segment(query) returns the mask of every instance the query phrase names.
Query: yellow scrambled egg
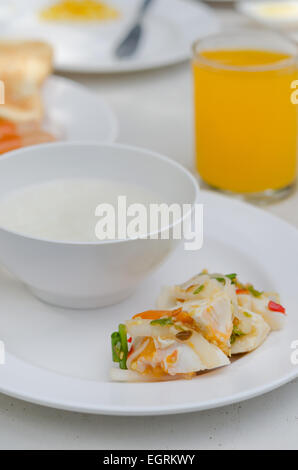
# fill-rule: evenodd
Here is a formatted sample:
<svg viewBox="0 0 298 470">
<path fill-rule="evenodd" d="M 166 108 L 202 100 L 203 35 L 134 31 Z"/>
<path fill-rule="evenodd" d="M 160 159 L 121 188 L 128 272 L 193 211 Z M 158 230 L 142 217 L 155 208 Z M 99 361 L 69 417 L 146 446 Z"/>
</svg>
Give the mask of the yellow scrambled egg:
<svg viewBox="0 0 298 470">
<path fill-rule="evenodd" d="M 44 20 L 53 21 L 100 21 L 113 20 L 118 18 L 120 14 L 116 9 L 102 2 L 94 0 L 62 0 L 44 9 L 40 14 L 40 18 Z"/>
</svg>

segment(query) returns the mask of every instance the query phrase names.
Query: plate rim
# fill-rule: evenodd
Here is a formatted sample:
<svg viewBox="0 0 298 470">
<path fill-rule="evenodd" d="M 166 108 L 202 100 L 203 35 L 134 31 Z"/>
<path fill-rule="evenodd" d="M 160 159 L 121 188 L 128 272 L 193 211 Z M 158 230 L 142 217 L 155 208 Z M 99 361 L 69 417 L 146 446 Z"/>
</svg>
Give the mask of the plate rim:
<svg viewBox="0 0 298 470">
<path fill-rule="evenodd" d="M 8 391 L 0 385 L 0 393 L 10 397 L 15 398 L 33 404 L 53 409 L 94 415 L 117 416 L 124 416 L 122 417 L 135 416 L 143 417 L 150 416 L 162 416 L 184 414 L 210 410 L 247 401 L 275 390 L 291 382 L 296 379 L 298 375 L 298 370 L 280 380 L 274 382 L 267 386 L 261 387 L 257 387 L 245 393 L 237 393 L 225 399 L 221 400 L 216 399 L 209 401 L 204 401 L 199 405 L 195 402 L 188 403 L 184 405 L 171 405 L 166 407 L 160 406 L 148 407 L 145 409 L 142 407 L 128 407 L 124 409 L 119 406 L 93 407 L 80 404 L 76 406 L 66 402 L 64 403 L 48 399 L 31 398 L 18 392 L 12 390 Z"/>
</svg>

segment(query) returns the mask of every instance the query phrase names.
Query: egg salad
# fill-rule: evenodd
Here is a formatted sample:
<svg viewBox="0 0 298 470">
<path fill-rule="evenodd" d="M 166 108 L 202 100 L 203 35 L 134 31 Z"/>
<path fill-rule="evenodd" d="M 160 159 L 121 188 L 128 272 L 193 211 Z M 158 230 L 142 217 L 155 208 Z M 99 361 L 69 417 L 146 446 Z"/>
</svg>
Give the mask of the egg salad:
<svg viewBox="0 0 298 470">
<path fill-rule="evenodd" d="M 281 305 L 278 294 L 258 291 L 250 284 L 242 284 L 235 273 L 230 274 L 212 273 L 204 271 L 182 284 L 163 288 L 157 300 L 157 308 L 136 314 L 124 324 L 119 325 L 119 329 L 111 335 L 113 361 L 120 366 L 111 370 L 111 379 L 119 381 L 128 381 L 165 380 L 181 378 L 193 378 L 198 372 L 228 365 L 233 354 L 248 353 L 261 345 L 271 331 L 283 328 L 286 318 L 285 308 Z"/>
</svg>

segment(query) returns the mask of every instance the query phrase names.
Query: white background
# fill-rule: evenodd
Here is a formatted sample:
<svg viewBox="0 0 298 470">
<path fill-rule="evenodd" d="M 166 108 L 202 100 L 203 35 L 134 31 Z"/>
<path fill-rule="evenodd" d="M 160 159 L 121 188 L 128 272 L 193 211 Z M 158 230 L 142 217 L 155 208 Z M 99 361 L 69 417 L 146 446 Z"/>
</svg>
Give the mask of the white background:
<svg viewBox="0 0 298 470">
<path fill-rule="evenodd" d="M 280 389 L 258 398 L 238 404 L 214 410 L 184 415 L 138 418 L 93 416 L 54 410 L 41 407 L 0 395 L 0 449 L 7 449 L 196 449 L 249 449 L 254 448 L 285 449 L 298 448 L 298 379 Z M 191 77 L 188 63 L 162 70 L 131 75 L 98 77 L 69 76 L 105 96 L 119 117 L 121 133 L 118 141 L 131 143 L 151 148 L 166 154 L 192 168 L 192 110 Z M 270 207 L 270 211 L 277 214 L 298 227 L 298 194 L 286 201 Z M 243 20 L 227 11 L 216 10 L 225 25 Z"/>
</svg>

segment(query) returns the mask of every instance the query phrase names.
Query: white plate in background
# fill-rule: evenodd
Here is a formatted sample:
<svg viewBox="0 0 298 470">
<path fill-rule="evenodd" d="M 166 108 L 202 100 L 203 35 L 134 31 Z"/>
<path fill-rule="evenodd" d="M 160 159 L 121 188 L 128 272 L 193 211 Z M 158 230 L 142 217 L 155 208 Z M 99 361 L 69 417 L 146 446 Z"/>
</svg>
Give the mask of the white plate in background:
<svg viewBox="0 0 298 470">
<path fill-rule="evenodd" d="M 237 3 L 237 7 L 238 11 L 261 23 L 265 24 L 272 27 L 279 27 L 283 28 L 298 27 L 298 0 L 259 0 L 245 0 Z M 278 10 L 271 11 L 272 7 Z"/>
<path fill-rule="evenodd" d="M 113 112 L 103 99 L 94 92 L 90 91 L 85 87 L 75 82 L 65 78 L 55 76 L 51 76 L 46 81 L 43 87 L 42 93 L 45 112 L 45 118 L 43 127 L 52 132 L 58 139 L 67 140 L 78 140 L 82 141 L 87 140 L 96 142 L 109 143 L 115 141 L 118 133 L 118 126 L 117 119 Z"/>
<path fill-rule="evenodd" d="M 183 61 L 190 57 L 192 42 L 199 37 L 216 32 L 218 28 L 218 22 L 211 9 L 200 3 L 191 2 L 187 0 L 156 0 L 148 12 L 144 24 L 144 35 L 136 55 L 129 59 L 119 60 L 114 57 L 114 50 L 119 41 L 132 23 L 138 7 L 142 0 L 111 0 L 111 4 L 115 6 L 122 14 L 121 19 L 104 23 L 84 24 L 41 22 L 38 18 L 38 13 L 43 6 L 49 4 L 51 0 L 26 0 L 26 8 L 22 0 L 13 0 L 18 6 L 18 13 L 13 21 L 7 22 L 6 27 L 1 27 L 0 38 L 12 37 L 23 38 L 40 38 L 48 41 L 55 47 L 55 68 L 61 71 L 92 72 L 115 72 L 132 71 L 155 68 Z"/>
<path fill-rule="evenodd" d="M 265 393 L 286 383 L 298 376 L 298 366 L 291 363 L 291 343 L 298 339 L 297 288 L 298 231 L 280 219 L 244 203 L 203 190 L 201 194 L 205 209 L 204 248 L 198 252 L 184 251 L 182 246 L 131 298 L 120 304 L 103 309 L 87 311 L 75 311 L 52 307 L 37 300 L 17 281 L 4 272 L 0 271 L 0 338 L 6 345 L 6 365 L 0 365 L 0 391 L 11 396 L 52 407 L 83 412 L 114 415 L 148 415 L 169 414 L 208 409 L 237 402 Z M 118 323 L 130 318 L 133 314 L 154 306 L 154 301 L 162 285 L 181 282 L 205 267 L 218 272 L 237 272 L 243 281 L 252 281 L 257 288 L 278 291 L 287 310 L 288 316 L 286 328 L 280 332 L 273 332 L 262 346 L 253 352 L 237 359 L 229 366 L 207 372 L 193 379 L 158 383 L 111 383 L 108 374 L 111 363 L 110 333 L 117 328 Z"/>
</svg>

